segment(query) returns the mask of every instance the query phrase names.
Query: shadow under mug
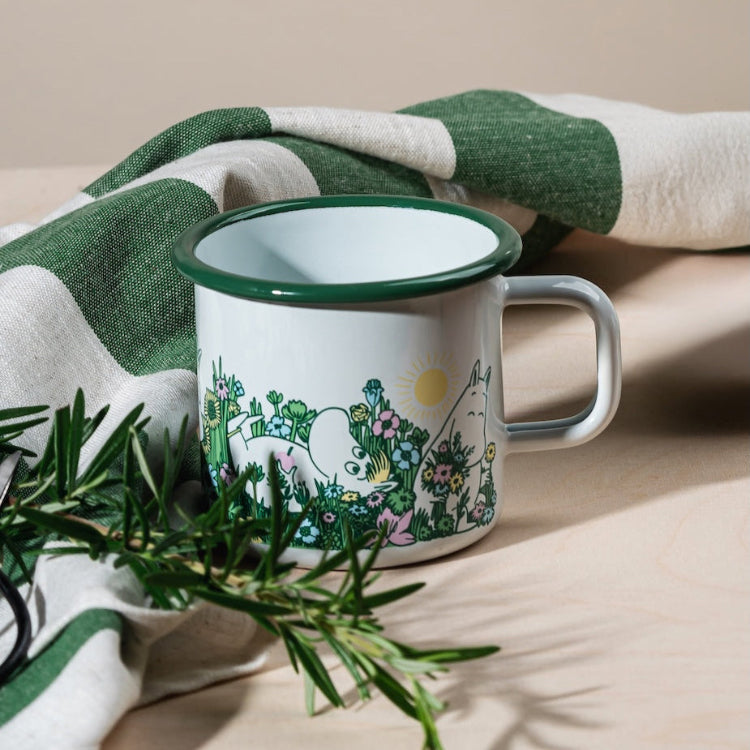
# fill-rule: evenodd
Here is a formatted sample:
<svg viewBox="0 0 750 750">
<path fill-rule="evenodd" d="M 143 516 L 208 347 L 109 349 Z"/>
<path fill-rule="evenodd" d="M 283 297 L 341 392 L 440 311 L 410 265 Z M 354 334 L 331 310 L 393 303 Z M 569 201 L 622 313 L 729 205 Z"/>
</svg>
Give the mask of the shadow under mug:
<svg viewBox="0 0 750 750">
<path fill-rule="evenodd" d="M 287 557 L 304 566 L 314 565 L 327 550 L 341 549 L 347 525 L 352 535 L 380 534 L 379 567 L 406 564 L 446 554 L 477 541 L 491 529 L 502 507 L 502 460 L 507 453 L 575 446 L 595 437 L 612 419 L 620 396 L 621 372 L 618 322 L 612 304 L 599 287 L 571 276 L 502 277 L 520 256 L 521 237 L 500 218 L 470 207 L 433 200 L 387 196 L 338 196 L 288 200 L 238 209 L 211 218 L 189 229 L 176 242 L 173 255 L 178 270 L 195 283 L 200 425 L 203 449 L 212 483 L 230 483 L 250 466 L 250 479 L 229 513 L 263 518 L 271 515 L 270 461 L 276 464 L 281 496 L 292 522 L 312 498 L 311 509 L 296 533 Z M 504 423 L 501 330 L 503 309 L 512 304 L 558 303 L 583 309 L 595 322 L 598 388 L 586 410 L 569 418 L 529 423 Z"/>
</svg>

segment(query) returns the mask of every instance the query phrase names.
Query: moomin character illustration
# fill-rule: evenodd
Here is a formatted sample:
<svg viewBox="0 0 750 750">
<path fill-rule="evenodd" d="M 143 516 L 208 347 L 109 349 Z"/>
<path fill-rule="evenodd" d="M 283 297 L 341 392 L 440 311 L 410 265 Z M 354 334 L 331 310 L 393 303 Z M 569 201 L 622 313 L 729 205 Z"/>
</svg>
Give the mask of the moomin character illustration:
<svg viewBox="0 0 750 750">
<path fill-rule="evenodd" d="M 451 523 L 453 531 L 463 531 L 476 524 L 477 518 L 471 518 L 470 512 L 476 505 L 481 487 L 486 483 L 488 473 L 486 428 L 487 390 L 492 369 L 488 367 L 484 374 L 480 376 L 480 363 L 477 359 L 471 372 L 468 382 L 427 451 L 420 469 L 421 485 L 424 492 L 418 494 L 415 506 L 415 512 L 422 510 L 428 513 L 432 526 L 442 526 L 446 531 Z"/>
<path fill-rule="evenodd" d="M 286 437 L 283 429 L 278 436 L 267 434 L 254 438 L 249 429 L 261 418 L 243 414 L 230 423 L 229 446 L 233 460 L 237 466 L 243 467 L 252 462 L 262 463 L 270 456 L 275 457 L 279 469 L 287 478 L 290 485 L 302 485 L 310 491 L 319 485 L 326 486 L 338 481 L 349 490 L 366 496 L 374 491 L 389 491 L 396 483 L 388 480 L 389 462 L 384 454 L 369 458 L 364 448 L 350 435 L 350 421 L 346 410 L 332 406 L 316 414 L 310 422 L 306 446 L 292 439 L 290 431 Z M 249 481 L 247 491 L 257 493 L 256 500 L 267 507 L 271 506 L 271 492 L 268 482 L 254 488 Z M 302 511 L 298 493 L 289 499 L 289 510 L 294 513 Z"/>
</svg>

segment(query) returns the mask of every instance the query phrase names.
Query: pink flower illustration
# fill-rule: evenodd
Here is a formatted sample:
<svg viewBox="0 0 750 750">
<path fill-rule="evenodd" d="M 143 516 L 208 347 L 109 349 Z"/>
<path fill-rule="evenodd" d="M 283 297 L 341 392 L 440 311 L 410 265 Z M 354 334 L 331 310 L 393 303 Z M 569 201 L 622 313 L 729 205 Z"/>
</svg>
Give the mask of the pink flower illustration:
<svg viewBox="0 0 750 750">
<path fill-rule="evenodd" d="M 435 468 L 433 479 L 434 483 L 443 485 L 447 483 L 450 477 L 452 467 L 447 464 L 438 464 Z"/>
<path fill-rule="evenodd" d="M 326 524 L 329 524 L 334 522 L 336 518 L 336 515 L 332 512 L 327 512 L 323 514 L 322 519 Z"/>
<path fill-rule="evenodd" d="M 220 469 L 219 473 L 222 479 L 227 486 L 230 486 L 235 479 L 236 478 L 234 473 L 230 466 L 225 462 Z"/>
<path fill-rule="evenodd" d="M 476 521 L 480 520 L 482 517 L 486 507 L 484 502 L 480 500 L 475 505 L 470 514 L 472 518 Z"/>
<path fill-rule="evenodd" d="M 366 501 L 367 507 L 373 508 L 381 505 L 385 498 L 384 493 L 379 491 L 375 491 L 368 496 Z"/>
<path fill-rule="evenodd" d="M 219 378 L 216 382 L 215 390 L 217 397 L 221 400 L 225 400 L 229 395 L 229 389 L 224 378 Z"/>
<path fill-rule="evenodd" d="M 401 516 L 397 516 L 387 507 L 377 518 L 376 524 L 379 531 L 386 527 L 386 530 L 380 546 L 385 547 L 388 543 L 398 546 L 403 546 L 411 544 L 415 541 L 413 535 L 407 531 L 413 515 L 413 508 Z"/>
<path fill-rule="evenodd" d="M 447 440 L 443 440 L 440 444 L 438 449 L 440 453 L 447 453 L 449 450 L 449 444 Z"/>
<path fill-rule="evenodd" d="M 379 415 L 378 418 L 374 423 L 372 429 L 373 434 L 377 436 L 381 436 L 387 439 L 391 439 L 396 435 L 396 431 L 400 424 L 400 417 L 391 409 L 382 411 Z"/>
</svg>

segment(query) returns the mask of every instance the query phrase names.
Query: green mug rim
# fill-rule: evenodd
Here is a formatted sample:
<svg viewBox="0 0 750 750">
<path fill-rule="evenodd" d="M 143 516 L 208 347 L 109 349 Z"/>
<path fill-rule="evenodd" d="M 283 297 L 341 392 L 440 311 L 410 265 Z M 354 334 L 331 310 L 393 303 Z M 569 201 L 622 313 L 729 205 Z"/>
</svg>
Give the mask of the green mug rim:
<svg viewBox="0 0 750 750">
<path fill-rule="evenodd" d="M 242 207 L 215 215 L 190 227 L 177 237 L 172 247 L 172 259 L 178 271 L 197 285 L 241 298 L 266 301 L 327 304 L 384 301 L 429 295 L 456 289 L 502 273 L 517 261 L 521 252 L 521 239 L 517 231 L 501 218 L 474 207 L 427 198 L 380 195 L 340 195 L 289 199 Z M 489 254 L 471 263 L 443 272 L 414 277 L 347 284 L 311 284 L 282 282 L 235 274 L 214 267 L 198 259 L 195 253 L 197 245 L 209 235 L 229 225 L 257 217 L 298 210 L 337 207 L 360 207 L 364 206 L 404 208 L 428 210 L 457 215 L 479 223 L 491 230 L 497 238 L 497 245 Z"/>
</svg>

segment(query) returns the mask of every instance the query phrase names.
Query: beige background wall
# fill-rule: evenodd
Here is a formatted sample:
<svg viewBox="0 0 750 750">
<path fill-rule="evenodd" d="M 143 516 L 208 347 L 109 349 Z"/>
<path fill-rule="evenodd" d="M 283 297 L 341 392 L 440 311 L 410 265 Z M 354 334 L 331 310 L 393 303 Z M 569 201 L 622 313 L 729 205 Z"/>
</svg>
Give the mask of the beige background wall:
<svg viewBox="0 0 750 750">
<path fill-rule="evenodd" d="M 548 92 L 577 92 L 635 101 L 678 111 L 750 108 L 750 2 L 744 0 L 370 0 L 75 0 L 0 0 L 0 166 L 113 163 L 171 123 L 206 109 L 224 106 L 309 104 L 389 110 L 420 101 L 479 87 Z"/>
</svg>

